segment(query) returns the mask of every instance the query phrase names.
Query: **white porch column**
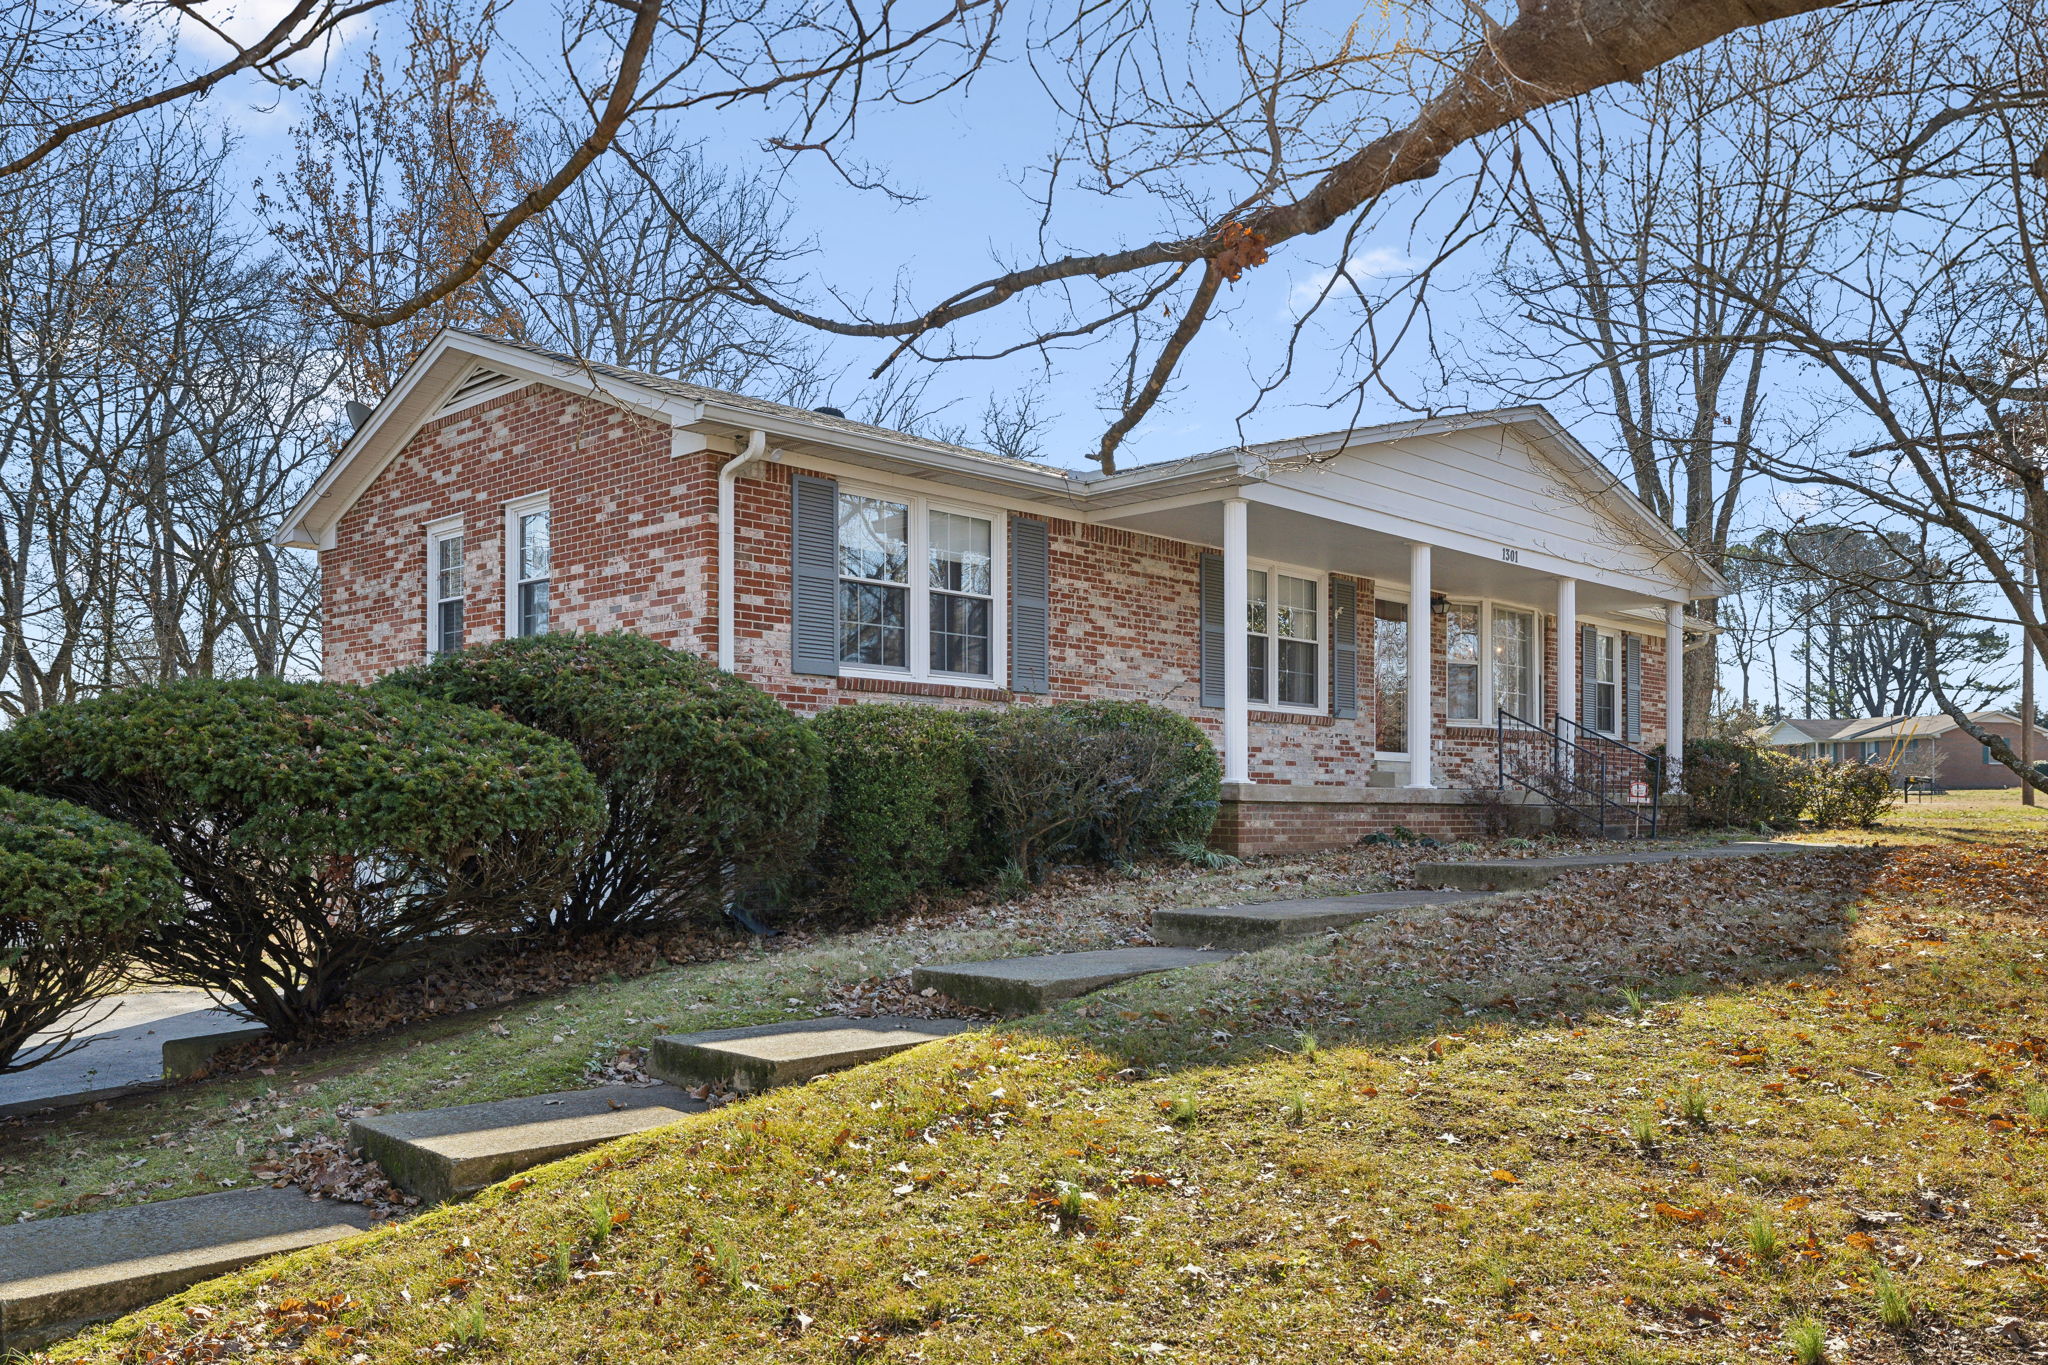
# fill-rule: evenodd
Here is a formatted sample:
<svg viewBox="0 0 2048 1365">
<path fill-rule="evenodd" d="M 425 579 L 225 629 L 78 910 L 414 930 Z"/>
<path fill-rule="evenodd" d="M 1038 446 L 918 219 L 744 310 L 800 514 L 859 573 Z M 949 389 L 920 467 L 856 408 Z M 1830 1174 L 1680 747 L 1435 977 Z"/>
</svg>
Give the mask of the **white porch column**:
<svg viewBox="0 0 2048 1365">
<path fill-rule="evenodd" d="M 1685 671 L 1683 626 L 1685 602 L 1666 604 L 1666 767 L 1667 785 L 1676 785 L 1684 754 L 1684 693 Z"/>
<path fill-rule="evenodd" d="M 1434 617 L 1431 601 L 1432 551 L 1428 544 L 1410 543 L 1410 595 L 1408 649 L 1407 723 L 1409 760 L 1409 788 L 1433 788 L 1433 655 Z"/>
<path fill-rule="evenodd" d="M 1223 501 L 1223 612 L 1224 622 L 1223 655 L 1224 663 L 1223 782 L 1244 783 L 1250 781 L 1248 761 L 1248 502 L 1234 498 Z"/>
<path fill-rule="evenodd" d="M 1576 721 L 1580 719 L 1578 704 L 1578 627 L 1576 613 L 1576 579 L 1559 578 L 1556 585 L 1557 660 L 1555 672 L 1557 697 L 1556 713 Z M 1543 723 L 1544 717 L 1538 716 L 1539 723 Z"/>
</svg>

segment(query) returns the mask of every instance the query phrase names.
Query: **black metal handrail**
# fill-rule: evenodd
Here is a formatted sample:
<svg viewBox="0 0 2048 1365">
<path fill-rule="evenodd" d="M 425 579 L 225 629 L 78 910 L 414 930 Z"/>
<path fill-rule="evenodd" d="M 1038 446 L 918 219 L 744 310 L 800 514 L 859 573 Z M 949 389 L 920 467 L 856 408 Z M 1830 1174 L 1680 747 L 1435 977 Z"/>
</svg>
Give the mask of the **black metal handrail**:
<svg viewBox="0 0 2048 1365">
<path fill-rule="evenodd" d="M 1512 784 L 1573 812 L 1591 825 L 1598 837 L 1656 836 L 1661 815 L 1662 762 L 1655 756 L 1561 716 L 1554 717 L 1555 728 L 1549 728 L 1503 709 L 1497 711 L 1497 773 L 1502 790 Z M 1533 748 L 1539 765 L 1527 770 L 1510 765 L 1510 736 L 1525 755 Z M 1635 785 L 1639 782 L 1646 788 L 1645 800 L 1635 798 Z M 1627 800 L 1616 796 L 1626 783 Z"/>
</svg>

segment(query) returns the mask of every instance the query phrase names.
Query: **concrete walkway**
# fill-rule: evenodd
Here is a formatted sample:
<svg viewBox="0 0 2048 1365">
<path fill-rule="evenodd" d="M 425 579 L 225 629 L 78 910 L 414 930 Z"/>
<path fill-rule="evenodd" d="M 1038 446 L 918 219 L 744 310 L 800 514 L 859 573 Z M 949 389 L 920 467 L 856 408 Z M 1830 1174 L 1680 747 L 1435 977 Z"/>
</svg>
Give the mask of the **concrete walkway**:
<svg viewBox="0 0 2048 1365">
<path fill-rule="evenodd" d="M 164 1042 L 243 1027 L 247 1022 L 221 1009 L 201 990 L 178 988 L 150 988 L 115 997 L 112 1012 L 93 1025 L 87 1045 L 74 1053 L 22 1072 L 0 1076 L 0 1114 L 27 1112 L 47 1106 L 110 1098 L 159 1081 L 164 1077 Z M 103 1004 L 76 1017 L 91 1017 Z"/>
<path fill-rule="evenodd" d="M 1567 872 L 1617 866 L 1765 856 L 1779 857 L 1839 851 L 1851 845 L 1753 841 L 1690 848 L 1637 850 L 1546 858 L 1421 863 L 1412 872 L 1421 886 L 1469 891 L 1522 891 L 1543 888 Z"/>
<path fill-rule="evenodd" d="M 295 1190 L 262 1188 L 196 1196 L 0 1227 L 0 1351 L 24 1351 L 73 1332 L 96 1320 L 119 1315 L 260 1259 L 354 1235 L 373 1224 L 368 1211 L 359 1205 L 315 1200 Z"/>
</svg>

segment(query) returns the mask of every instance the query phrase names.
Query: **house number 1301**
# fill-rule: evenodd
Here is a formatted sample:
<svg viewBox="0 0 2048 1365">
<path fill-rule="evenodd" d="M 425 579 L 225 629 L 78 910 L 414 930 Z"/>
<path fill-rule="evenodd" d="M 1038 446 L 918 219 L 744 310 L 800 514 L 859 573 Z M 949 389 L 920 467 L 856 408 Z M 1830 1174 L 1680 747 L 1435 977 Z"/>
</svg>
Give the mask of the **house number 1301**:
<svg viewBox="0 0 2048 1365">
<path fill-rule="evenodd" d="M 1516 548 L 1503 547 L 1501 550 L 1501 557 L 1504 562 L 1513 563 L 1519 563 L 1519 552 Z"/>
</svg>

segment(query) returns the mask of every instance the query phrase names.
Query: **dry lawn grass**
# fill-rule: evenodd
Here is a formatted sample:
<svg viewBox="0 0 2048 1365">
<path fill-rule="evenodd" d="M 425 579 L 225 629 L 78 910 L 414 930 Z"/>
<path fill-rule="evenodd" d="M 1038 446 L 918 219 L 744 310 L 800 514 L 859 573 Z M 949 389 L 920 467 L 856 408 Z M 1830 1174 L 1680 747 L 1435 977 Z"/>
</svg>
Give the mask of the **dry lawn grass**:
<svg viewBox="0 0 2048 1365">
<path fill-rule="evenodd" d="M 1794 1359 L 1794 1334 L 1834 1361 L 2021 1361 L 2048 1351 L 2048 852 L 2031 842 L 1595 873 L 1539 896 L 1365 925 L 1335 940 L 1145 981 L 807 1086 L 748 1101 L 500 1186 L 471 1203 L 219 1281 L 58 1349 L 58 1358 L 120 1361 L 465 1359 L 523 1361 L 1712 1361 Z"/>
</svg>

